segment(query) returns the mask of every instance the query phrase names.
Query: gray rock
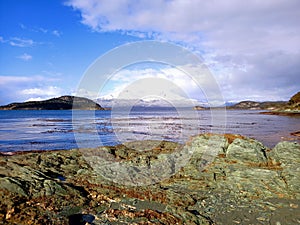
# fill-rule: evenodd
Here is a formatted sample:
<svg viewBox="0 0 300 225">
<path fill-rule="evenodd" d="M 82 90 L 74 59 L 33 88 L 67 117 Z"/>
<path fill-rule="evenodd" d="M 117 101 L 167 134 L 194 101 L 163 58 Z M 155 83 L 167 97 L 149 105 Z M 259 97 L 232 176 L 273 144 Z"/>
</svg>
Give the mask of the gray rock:
<svg viewBox="0 0 300 225">
<path fill-rule="evenodd" d="M 288 190 L 295 196 L 300 197 L 300 144 L 291 142 L 285 142 L 287 141 L 278 143 L 270 153 L 270 157 L 280 164 L 283 169 L 279 173 L 283 180 L 286 182 Z"/>
<path fill-rule="evenodd" d="M 241 161 L 242 162 L 251 162 L 262 163 L 267 161 L 266 151 L 266 147 L 261 143 L 255 140 L 251 139 L 243 139 L 237 138 L 229 145 L 226 152 L 226 156 L 228 159 Z"/>
<path fill-rule="evenodd" d="M 1 189 L 5 189 L 11 192 L 13 192 L 23 196 L 28 196 L 28 194 L 26 190 L 25 189 L 26 184 L 25 183 L 20 181 L 19 179 L 10 177 L 3 177 L 5 178 L 0 178 L 0 187 Z"/>
<path fill-rule="evenodd" d="M 273 157 L 274 159 L 282 164 L 282 166 L 287 167 L 291 165 L 298 164 L 299 166 L 300 162 L 300 144 L 295 142 L 290 142 L 284 141 L 277 144 L 270 153 L 270 157 Z"/>
</svg>

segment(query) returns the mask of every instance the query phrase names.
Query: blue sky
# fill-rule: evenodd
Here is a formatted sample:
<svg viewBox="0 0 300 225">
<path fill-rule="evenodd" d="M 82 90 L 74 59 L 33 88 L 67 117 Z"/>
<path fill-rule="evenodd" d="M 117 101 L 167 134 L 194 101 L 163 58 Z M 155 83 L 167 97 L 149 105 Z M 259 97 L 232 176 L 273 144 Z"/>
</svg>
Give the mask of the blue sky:
<svg viewBox="0 0 300 225">
<path fill-rule="evenodd" d="M 136 37 L 123 35 L 118 32 L 97 33 L 82 23 L 80 13 L 75 11 L 70 7 L 65 6 L 63 1 L 52 0 L 48 1 L 22 0 L 0 0 L 0 35 L 1 39 L 0 48 L 0 75 L 1 95 L 0 104 L 5 104 L 10 102 L 52 97 L 57 95 L 70 94 L 75 90 L 80 79 L 87 67 L 98 57 L 113 48 L 122 44 L 138 40 Z"/>
<path fill-rule="evenodd" d="M 211 70 L 220 86 L 225 101 L 238 101 L 247 99 L 260 100 L 286 100 L 300 89 L 300 27 L 298 22 L 300 13 L 300 3 L 296 0 L 267 0 L 262 3 L 250 0 L 245 3 L 237 0 L 219 1 L 201 1 L 193 0 L 189 1 L 171 0 L 142 1 L 74 0 L 65 1 L 53 0 L 38 1 L 32 0 L 0 0 L 0 105 L 12 102 L 41 99 L 74 93 L 79 82 L 85 71 L 92 62 L 108 51 L 120 45 L 141 40 L 152 40 L 165 41 L 181 45 L 202 57 Z M 136 68 L 129 71 L 122 71 L 124 84 L 121 79 L 106 88 L 107 92 L 103 94 L 112 96 L 126 86 L 125 78 L 131 71 L 134 75 L 133 80 L 139 79 L 139 74 L 145 74 L 145 68 Z M 197 90 L 192 90 L 192 97 L 197 99 Z M 188 83 L 184 83 L 183 88 L 189 89 Z"/>
</svg>

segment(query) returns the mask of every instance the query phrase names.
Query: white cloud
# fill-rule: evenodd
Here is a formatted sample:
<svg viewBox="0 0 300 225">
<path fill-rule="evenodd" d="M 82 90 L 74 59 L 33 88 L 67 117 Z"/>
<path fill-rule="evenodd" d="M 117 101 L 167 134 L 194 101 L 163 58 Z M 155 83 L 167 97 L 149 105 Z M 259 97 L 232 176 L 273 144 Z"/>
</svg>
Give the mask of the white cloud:
<svg viewBox="0 0 300 225">
<path fill-rule="evenodd" d="M 24 61 L 30 61 L 32 58 L 32 56 L 26 53 L 23 54 L 17 57 L 18 58 Z"/>
<path fill-rule="evenodd" d="M 59 77 L 63 75 L 61 72 L 53 71 L 43 70 L 42 73 L 49 76 L 55 77 Z"/>
<path fill-rule="evenodd" d="M 7 104 L 13 101 L 20 101 L 20 102 L 35 98 L 45 99 L 62 95 L 65 91 L 53 84 L 59 80 L 55 79 L 41 76 L 0 76 L 0 94 L 1 98 L 0 101 L 0 105 Z"/>
<path fill-rule="evenodd" d="M 126 31 L 155 32 L 159 32 L 167 38 L 167 34 L 173 39 L 185 41 L 193 37 L 195 41 L 200 42 L 207 47 L 226 49 L 251 50 L 259 47 L 268 48 L 287 48 L 293 52 L 292 44 L 296 44 L 299 48 L 299 28 L 297 20 L 300 12 L 300 3 L 296 0 L 267 0 L 263 2 L 255 1 L 251 0 L 246 3 L 238 0 L 218 1 L 201 1 L 197 0 L 183 1 L 179 0 L 169 1 L 160 0 L 156 1 L 143 1 L 133 2 L 129 0 L 118 1 L 102 0 L 70 0 L 67 4 L 81 11 L 82 19 L 83 23 L 98 31 L 117 31 L 122 30 Z M 278 46 L 274 46 L 274 43 L 282 43 Z M 284 39 L 284 43 L 280 40 Z M 288 43 L 289 39 L 292 43 Z"/>
<path fill-rule="evenodd" d="M 62 90 L 59 88 L 55 86 L 44 86 L 46 87 L 36 88 L 30 88 L 22 90 L 19 91 L 19 94 L 26 96 L 27 96 L 28 99 L 34 99 L 32 98 L 39 99 L 46 99 L 48 98 L 60 96 L 62 94 Z M 29 95 L 29 98 L 28 97 Z"/>
<path fill-rule="evenodd" d="M 8 39 L 4 39 L 4 38 L 0 36 L 0 42 L 2 43 L 6 43 L 12 46 L 17 47 L 30 47 L 36 44 L 37 44 L 37 43 L 30 39 L 25 39 L 17 37 L 13 37 Z"/>
<path fill-rule="evenodd" d="M 30 47 L 34 45 L 36 43 L 33 40 L 29 39 L 23 39 L 15 37 L 13 38 L 11 38 L 9 42 L 9 43 L 11 46 L 20 47 Z"/>
<path fill-rule="evenodd" d="M 58 37 L 60 37 L 62 33 L 61 32 L 57 30 L 53 30 L 52 33 L 54 35 Z"/>
<path fill-rule="evenodd" d="M 39 31 L 45 34 L 48 33 L 48 30 L 44 28 L 40 27 L 39 29 L 38 27 L 38 31 Z"/>
<path fill-rule="evenodd" d="M 38 101 L 47 100 L 41 97 L 35 97 L 37 98 L 34 97 L 32 98 L 28 98 L 30 99 L 25 100 L 26 102 L 31 101 Z"/>
<path fill-rule="evenodd" d="M 30 77 L 24 76 L 0 76 L 0 85 L 7 86 L 9 86 L 11 84 L 16 85 L 14 84 L 23 83 L 31 83 L 31 82 L 44 80 L 44 78 L 39 76 L 34 76 Z"/>
<path fill-rule="evenodd" d="M 300 13 L 300 0 L 269 0 L 261 1 L 251 0 L 246 2 L 238 0 L 216 1 L 193 0 L 185 1 L 180 0 L 166 1 L 162 0 L 152 1 L 136 1 L 124 0 L 120 1 L 100 0 L 69 0 L 66 4 L 81 12 L 82 22 L 95 31 L 104 32 L 121 32 L 128 35 L 134 35 L 142 38 L 146 37 L 158 40 L 166 40 L 182 44 L 201 54 L 221 84 L 225 97 L 241 100 L 252 96 L 258 96 L 262 100 L 267 100 L 271 98 L 280 98 L 292 95 L 300 89 L 300 78 L 296 74 L 295 68 L 299 68 L 300 62 L 299 58 L 300 50 L 300 27 L 298 22 Z M 285 72 L 279 73 L 276 69 L 285 68 Z M 276 57 L 273 61 L 269 57 Z M 278 91 L 280 88 L 285 91 Z"/>
<path fill-rule="evenodd" d="M 54 36 L 60 37 L 62 34 L 63 33 L 59 31 L 55 29 L 56 30 L 46 29 L 42 27 L 30 27 L 23 25 L 25 24 L 20 23 L 19 26 L 22 28 L 20 29 L 26 30 L 32 32 L 38 33 L 49 34 L 56 35 Z"/>
<path fill-rule="evenodd" d="M 28 28 L 22 23 L 19 24 L 19 25 L 21 29 L 25 30 L 26 29 Z"/>
<path fill-rule="evenodd" d="M 207 102 L 206 95 L 209 95 L 214 92 L 214 86 L 211 86 L 211 78 L 204 75 L 199 78 L 200 84 L 195 83 L 193 79 L 179 69 L 167 66 L 156 68 L 154 66 L 147 68 L 129 68 L 120 70 L 109 79 L 100 94 L 101 99 L 131 99 L 135 100 L 139 96 L 142 98 L 150 94 L 152 99 L 156 95 L 158 99 L 164 97 L 171 101 L 188 101 L 188 99 L 196 99 L 202 102 Z M 208 93 L 203 93 L 202 91 L 205 87 Z"/>
</svg>

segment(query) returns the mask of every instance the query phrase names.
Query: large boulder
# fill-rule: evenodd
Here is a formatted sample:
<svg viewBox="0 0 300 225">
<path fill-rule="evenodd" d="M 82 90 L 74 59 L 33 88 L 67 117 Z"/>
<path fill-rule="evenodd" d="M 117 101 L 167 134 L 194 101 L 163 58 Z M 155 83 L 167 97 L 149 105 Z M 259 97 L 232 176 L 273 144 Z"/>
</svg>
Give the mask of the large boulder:
<svg viewBox="0 0 300 225">
<path fill-rule="evenodd" d="M 237 160 L 243 162 L 263 163 L 267 161 L 266 148 L 263 144 L 255 140 L 246 138 L 242 139 L 241 138 L 237 138 L 229 145 L 226 151 L 226 157 L 231 160 Z"/>
<path fill-rule="evenodd" d="M 284 180 L 286 183 L 287 188 L 293 195 L 298 197 L 299 199 L 300 197 L 300 192 L 299 194 L 300 186 L 300 148 L 298 143 L 294 142 L 288 142 L 284 141 L 277 144 L 274 148 L 270 155 L 277 163 L 280 163 L 283 169 L 280 171 L 280 175 Z"/>
</svg>

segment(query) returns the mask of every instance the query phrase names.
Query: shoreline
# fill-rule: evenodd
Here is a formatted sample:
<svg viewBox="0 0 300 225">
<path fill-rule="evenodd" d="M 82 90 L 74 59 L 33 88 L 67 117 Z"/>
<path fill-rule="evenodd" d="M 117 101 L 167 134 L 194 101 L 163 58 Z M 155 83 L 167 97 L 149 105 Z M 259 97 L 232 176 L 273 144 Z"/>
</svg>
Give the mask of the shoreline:
<svg viewBox="0 0 300 225">
<path fill-rule="evenodd" d="M 117 147 L 121 145 L 125 145 L 129 143 L 141 143 L 150 141 L 161 142 L 168 142 L 183 145 L 188 143 L 190 139 L 196 136 L 203 135 L 214 135 L 221 136 L 227 138 L 229 142 L 231 142 L 236 138 L 238 137 L 243 139 L 247 137 L 248 136 L 238 134 L 226 133 L 222 134 L 218 134 L 214 133 L 214 134 L 207 132 L 209 133 L 200 133 L 196 135 L 192 135 L 185 143 L 180 143 L 175 141 L 167 140 L 158 140 L 154 139 L 140 140 L 133 141 L 120 144 L 112 145 L 104 145 L 93 147 L 87 148 L 89 149 L 106 148 Z M 60 149 L 38 150 L 30 150 L 8 151 L 0 151 L 0 157 L 3 156 L 24 155 L 22 154 L 35 153 L 53 152 L 66 151 L 77 150 L 81 151 L 81 148 L 72 148 L 68 149 Z M 283 141 L 294 142 L 296 142 L 300 144 L 300 131 L 298 130 L 293 132 L 289 133 L 289 138 L 288 136 L 284 137 L 282 135 L 281 139 L 274 143 L 271 147 L 262 141 L 256 139 L 256 138 L 252 137 L 248 137 L 248 138 L 261 142 L 261 143 L 269 148 L 273 148 L 274 147 L 279 143 Z M 276 139 L 276 135 L 274 138 Z"/>
<path fill-rule="evenodd" d="M 300 116 L 300 112 L 294 112 L 278 111 L 267 111 L 263 112 L 259 112 L 259 114 L 270 115 L 274 115 L 285 116 L 289 116 L 296 117 Z"/>
</svg>

